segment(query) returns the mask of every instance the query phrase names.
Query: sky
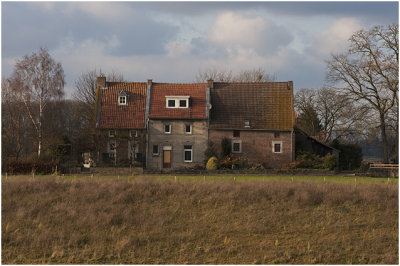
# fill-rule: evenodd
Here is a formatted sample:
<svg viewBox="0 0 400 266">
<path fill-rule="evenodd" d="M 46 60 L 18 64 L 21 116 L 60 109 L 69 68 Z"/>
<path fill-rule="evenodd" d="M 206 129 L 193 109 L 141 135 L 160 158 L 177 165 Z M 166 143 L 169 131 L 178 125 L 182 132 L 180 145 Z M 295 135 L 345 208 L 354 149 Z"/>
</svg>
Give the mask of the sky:
<svg viewBox="0 0 400 266">
<path fill-rule="evenodd" d="M 293 81 L 295 90 L 303 88 L 320 88 L 325 85 L 326 62 L 333 53 L 343 52 L 348 46 L 348 38 L 356 31 L 379 25 L 398 23 L 398 13 L 399 9 L 397 1 L 359 2 L 1 2 L 1 73 L 4 78 L 12 74 L 15 63 L 24 56 L 38 51 L 42 47 L 47 49 L 54 60 L 62 64 L 66 81 L 65 90 L 67 99 L 73 95 L 75 81 L 83 73 L 100 68 L 104 73 L 115 72 L 123 74 L 125 80 L 139 82 L 151 79 L 155 82 L 185 83 L 194 82 L 199 72 L 209 69 L 215 69 L 236 72 L 261 68 L 276 77 L 276 81 Z"/>
</svg>

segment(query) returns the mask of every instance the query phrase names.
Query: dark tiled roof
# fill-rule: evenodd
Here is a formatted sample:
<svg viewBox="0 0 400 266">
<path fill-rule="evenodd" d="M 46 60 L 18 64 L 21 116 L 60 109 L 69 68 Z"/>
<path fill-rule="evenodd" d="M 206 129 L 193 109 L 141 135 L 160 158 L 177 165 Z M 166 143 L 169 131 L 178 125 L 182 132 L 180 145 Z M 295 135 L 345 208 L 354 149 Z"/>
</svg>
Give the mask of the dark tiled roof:
<svg viewBox="0 0 400 266">
<path fill-rule="evenodd" d="M 145 128 L 145 113 L 146 91 L 147 86 L 145 82 L 107 82 L 107 88 L 101 90 L 101 98 L 100 107 L 98 128 L 119 128 L 134 129 Z M 124 106 L 118 106 L 118 95 L 124 90 L 128 97 L 128 105 Z"/>
<path fill-rule="evenodd" d="M 157 83 L 153 83 L 151 90 L 150 110 L 149 117 L 152 118 L 175 118 L 180 119 L 185 118 L 206 119 L 206 83 L 193 84 L 189 84 Z M 166 96 L 190 96 L 190 108 L 166 108 Z"/>
<path fill-rule="evenodd" d="M 250 121 L 250 129 L 287 130 L 292 130 L 294 125 L 293 90 L 293 82 L 276 82 L 254 83 L 223 83 L 215 82 L 214 87 L 211 91 L 211 101 L 212 105 L 211 114 L 210 128 L 219 129 L 230 128 L 245 129 L 245 120 Z"/>
</svg>

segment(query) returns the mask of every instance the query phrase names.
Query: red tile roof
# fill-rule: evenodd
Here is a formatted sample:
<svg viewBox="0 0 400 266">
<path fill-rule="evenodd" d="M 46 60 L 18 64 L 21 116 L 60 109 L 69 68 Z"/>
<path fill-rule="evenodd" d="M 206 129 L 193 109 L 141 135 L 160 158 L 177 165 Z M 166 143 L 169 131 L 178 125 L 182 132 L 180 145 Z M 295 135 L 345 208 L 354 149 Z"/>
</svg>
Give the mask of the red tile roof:
<svg viewBox="0 0 400 266">
<path fill-rule="evenodd" d="M 294 125 L 293 88 L 293 82 L 273 82 L 251 83 L 230 83 L 214 82 L 214 88 L 210 90 L 212 108 L 210 114 L 210 129 L 230 129 L 234 128 L 241 129 L 246 129 L 245 121 L 249 121 L 250 126 L 247 129 L 288 130 L 292 130 Z"/>
<path fill-rule="evenodd" d="M 153 83 L 151 90 L 150 110 L 149 117 L 152 118 L 173 118 L 180 119 L 185 118 L 206 119 L 206 83 L 190 84 L 157 83 Z M 187 108 L 166 108 L 166 96 L 190 96 L 191 107 Z"/>
<path fill-rule="evenodd" d="M 144 82 L 107 82 L 107 88 L 101 90 L 101 97 L 98 128 L 117 128 L 136 129 L 145 128 L 145 112 L 146 94 L 147 84 Z M 121 91 L 125 91 L 128 95 L 128 105 L 124 106 L 118 106 L 118 96 Z"/>
</svg>

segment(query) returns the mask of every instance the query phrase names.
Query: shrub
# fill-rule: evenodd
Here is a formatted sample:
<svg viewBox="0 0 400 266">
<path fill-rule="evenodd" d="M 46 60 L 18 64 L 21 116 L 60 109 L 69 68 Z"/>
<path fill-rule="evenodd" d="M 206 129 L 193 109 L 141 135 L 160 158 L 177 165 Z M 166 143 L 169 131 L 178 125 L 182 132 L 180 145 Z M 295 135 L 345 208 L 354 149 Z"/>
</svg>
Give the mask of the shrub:
<svg viewBox="0 0 400 266">
<path fill-rule="evenodd" d="M 230 154 L 221 159 L 219 164 L 221 168 L 234 169 L 238 168 L 240 169 L 247 168 L 248 166 L 248 160 L 244 158 L 237 157 L 233 154 Z"/>
<path fill-rule="evenodd" d="M 206 169 L 209 170 L 216 170 L 218 167 L 218 159 L 214 156 L 212 156 L 208 161 L 206 165 Z"/>
<path fill-rule="evenodd" d="M 335 155 L 331 154 L 328 154 L 323 157 L 313 154 L 307 152 L 303 152 L 298 155 L 296 160 L 296 164 L 293 164 L 298 168 L 303 168 L 324 169 L 328 169 L 333 170 L 336 166 L 336 159 Z"/>
<path fill-rule="evenodd" d="M 229 154 L 231 153 L 231 143 L 229 139 L 225 137 L 221 140 L 221 148 L 222 152 L 221 153 L 221 157 L 225 157 L 230 155 Z"/>
<path fill-rule="evenodd" d="M 333 170 L 336 166 L 336 159 L 335 155 L 331 154 L 328 154 L 323 157 L 322 158 L 322 164 L 323 168 Z"/>
<path fill-rule="evenodd" d="M 39 160 L 41 159 L 37 159 L 35 160 L 25 160 L 13 161 L 7 162 L 7 164 L 5 168 L 7 173 L 14 174 L 28 174 L 32 172 L 34 172 L 38 174 L 50 174 L 54 173 L 59 164 L 57 160 L 47 161 Z"/>
</svg>

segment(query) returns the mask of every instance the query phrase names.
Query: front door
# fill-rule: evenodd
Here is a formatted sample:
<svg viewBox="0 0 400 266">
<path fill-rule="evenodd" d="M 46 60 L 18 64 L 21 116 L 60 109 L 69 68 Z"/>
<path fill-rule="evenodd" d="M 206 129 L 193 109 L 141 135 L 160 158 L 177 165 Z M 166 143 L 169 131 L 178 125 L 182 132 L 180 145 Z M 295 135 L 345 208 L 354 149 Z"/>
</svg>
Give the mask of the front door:
<svg viewBox="0 0 400 266">
<path fill-rule="evenodd" d="M 163 168 L 171 168 L 171 150 L 163 150 Z"/>
</svg>

